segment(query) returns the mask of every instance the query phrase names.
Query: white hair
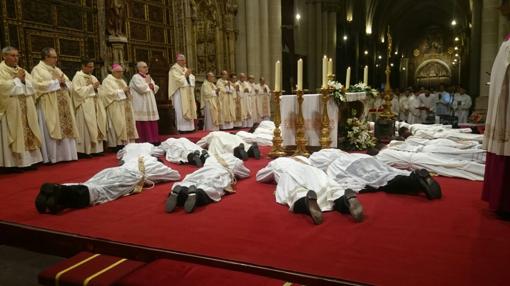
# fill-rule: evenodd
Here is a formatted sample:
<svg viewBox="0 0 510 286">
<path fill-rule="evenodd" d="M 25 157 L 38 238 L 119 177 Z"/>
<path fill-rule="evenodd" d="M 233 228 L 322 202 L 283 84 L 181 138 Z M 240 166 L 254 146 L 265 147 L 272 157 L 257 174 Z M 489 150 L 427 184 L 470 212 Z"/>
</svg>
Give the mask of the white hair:
<svg viewBox="0 0 510 286">
<path fill-rule="evenodd" d="M 3 48 L 2 49 L 2 55 L 6 55 L 12 51 L 15 50 L 17 51 L 17 49 L 11 46 L 7 46 Z"/>
<path fill-rule="evenodd" d="M 137 69 L 140 69 L 142 65 L 147 65 L 146 62 L 142 61 L 138 61 L 136 65 Z"/>
</svg>

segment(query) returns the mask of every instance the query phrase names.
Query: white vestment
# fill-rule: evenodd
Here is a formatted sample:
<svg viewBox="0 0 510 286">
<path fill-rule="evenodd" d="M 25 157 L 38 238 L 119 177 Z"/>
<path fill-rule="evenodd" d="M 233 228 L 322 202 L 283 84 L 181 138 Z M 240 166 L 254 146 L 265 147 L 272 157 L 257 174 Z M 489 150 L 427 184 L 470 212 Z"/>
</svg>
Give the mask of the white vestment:
<svg viewBox="0 0 510 286">
<path fill-rule="evenodd" d="M 197 145 L 203 148 L 207 148 L 210 155 L 229 153 L 232 155 L 234 148 L 238 147 L 241 143 L 244 144 L 245 150 L 246 152 L 250 148 L 251 144 L 249 144 L 239 137 L 239 136 L 222 131 L 213 131 L 199 140 L 197 143 Z"/>
<path fill-rule="evenodd" d="M 183 163 L 188 162 L 187 156 L 191 153 L 198 151 L 201 153 L 204 149 L 189 140 L 189 139 L 183 137 L 181 138 L 169 138 L 160 144 L 159 148 L 163 149 L 166 153 L 166 160 L 173 163 Z"/>
<path fill-rule="evenodd" d="M 429 96 L 427 96 L 423 93 L 419 95 L 419 98 L 421 102 L 422 107 L 424 107 L 428 109 L 429 110 L 425 110 L 425 109 L 421 111 L 421 122 L 425 122 L 429 114 L 430 113 L 435 114 L 436 105 L 437 101 L 437 95 L 433 94 L 429 94 Z"/>
<path fill-rule="evenodd" d="M 155 121 L 159 120 L 159 115 L 156 102 L 155 95 L 159 91 L 159 86 L 155 84 L 154 79 L 147 80 L 147 77 L 137 73 L 131 79 L 129 83 L 130 91 L 133 98 L 133 102 L 132 100 L 135 121 Z M 154 90 L 150 89 L 149 83 L 152 83 Z"/>
<path fill-rule="evenodd" d="M 411 94 L 408 99 L 409 113 L 407 122 L 411 124 L 417 123 L 421 123 L 421 110 L 417 108 L 421 107 L 421 102 L 417 95 Z"/>
<path fill-rule="evenodd" d="M 455 116 L 459 117 L 458 118 L 458 123 L 467 123 L 468 120 L 469 110 L 470 109 L 472 104 L 472 100 L 470 96 L 464 93 L 465 94 L 455 94 L 454 100 L 453 103 L 453 107 L 455 111 Z"/>
<path fill-rule="evenodd" d="M 72 89 L 72 83 L 64 73 L 57 67 L 52 67 L 42 61 L 32 69 L 33 85 L 36 91 L 37 107 L 40 129 L 43 137 L 41 149 L 44 163 L 54 163 L 62 161 L 78 160 L 75 137 L 78 137 L 73 109 L 71 102 L 72 100 L 68 91 Z M 62 76 L 65 80 L 65 86 L 62 88 L 57 77 Z M 47 126 L 51 122 L 55 122 L 59 126 Z M 55 133 L 62 135 L 54 137 Z M 60 129 L 60 132 L 55 132 L 56 129 Z M 51 112 L 49 108 L 54 108 Z M 56 122 L 51 120 L 56 118 Z"/>
<path fill-rule="evenodd" d="M 235 182 L 235 178 L 245 178 L 249 176 L 250 170 L 243 165 L 243 161 L 235 157 L 231 154 L 224 154 L 220 155 L 214 155 L 207 158 L 203 167 L 186 176 L 183 181 L 175 183 L 172 188 L 172 190 L 177 186 L 181 186 L 188 187 L 192 185 L 195 185 L 197 189 L 202 189 L 207 195 L 211 199 L 216 202 L 220 201 L 222 196 L 226 193 L 224 191 L 233 192 L 232 186 Z"/>
<path fill-rule="evenodd" d="M 37 119 L 37 114 L 34 102 L 34 91 L 28 75 L 24 84 L 18 77 L 12 78 L 13 74 L 3 74 L 3 70 L 11 70 L 16 73 L 17 70 L 7 66 L 3 61 L 0 65 L 0 97 L 0 167 L 27 167 L 43 160 L 40 148 L 42 140 Z M 13 147 L 16 145 L 20 145 L 23 150 Z M 14 122 L 9 122 L 12 118 Z"/>
<path fill-rule="evenodd" d="M 484 145 L 489 152 L 496 155 L 510 156 L 510 102 L 510 73 L 508 67 L 510 63 L 510 40 L 503 42 L 494 61 L 492 68 L 491 73 L 488 109 L 487 113 L 484 136 Z"/>
<path fill-rule="evenodd" d="M 135 159 L 139 158 L 140 156 L 145 157 L 159 157 L 165 154 L 162 148 L 154 146 L 153 144 L 145 142 L 147 143 L 130 143 L 126 145 L 120 150 L 117 153 L 117 158 L 125 162 Z"/>
<path fill-rule="evenodd" d="M 399 98 L 399 119 L 402 121 L 408 120 L 409 106 L 409 101 L 407 96 L 405 95 L 400 95 Z"/>
<path fill-rule="evenodd" d="M 140 163 L 138 158 L 133 158 L 126 162 L 121 166 L 104 169 L 82 184 L 88 187 L 90 195 L 90 204 L 92 205 L 105 203 L 116 199 L 123 196 L 131 194 L 144 177 L 146 181 L 154 183 L 180 180 L 180 176 L 177 171 L 173 170 L 160 162 L 155 158 L 150 156 L 143 156 L 144 173 L 141 172 L 139 166 Z"/>
<path fill-rule="evenodd" d="M 76 144 L 77 152 L 86 154 L 101 153 L 104 151 L 103 142 L 106 138 L 106 112 L 102 103 L 98 98 L 98 95 L 93 85 L 99 80 L 93 75 L 84 73 L 83 71 L 77 71 L 72 81 L 72 93 L 75 111 L 76 122 L 79 134 L 79 138 L 76 139 Z"/>
<path fill-rule="evenodd" d="M 485 165 L 473 161 L 453 159 L 438 153 L 409 152 L 396 150 L 392 148 L 384 148 L 378 154 L 376 158 L 385 163 L 396 168 L 401 169 L 413 170 L 418 169 L 426 169 L 431 172 L 444 176 L 451 177 L 457 177 L 472 180 L 483 180 Z"/>
<path fill-rule="evenodd" d="M 446 138 L 432 139 L 425 139 L 412 136 L 403 141 L 391 141 L 388 145 L 389 148 L 401 151 L 414 152 L 433 153 L 455 160 L 464 160 L 477 162 L 485 165 L 486 155 L 486 151 L 481 148 L 481 144 L 475 141 L 454 141 Z"/>
<path fill-rule="evenodd" d="M 277 184 L 275 195 L 277 203 L 287 205 L 293 210 L 295 202 L 301 198 L 305 197 L 309 190 L 315 191 L 317 195 L 317 202 L 321 211 L 329 211 L 333 209 L 334 201 L 344 195 L 344 189 L 324 172 L 318 168 L 311 165 L 309 159 L 299 156 L 297 157 L 284 157 L 278 158 L 268 163 L 268 165 L 259 171 L 256 176 L 257 182 L 271 182 L 274 180 Z"/>
<path fill-rule="evenodd" d="M 386 164 L 367 154 L 349 153 L 336 149 L 322 149 L 321 151 L 315 152 L 310 156 L 310 160 L 313 165 L 326 172 L 327 175 L 332 178 L 344 189 L 351 189 L 358 192 L 369 186 L 377 189 L 384 186 L 398 175 L 409 176 L 410 172 L 394 168 Z"/>
</svg>

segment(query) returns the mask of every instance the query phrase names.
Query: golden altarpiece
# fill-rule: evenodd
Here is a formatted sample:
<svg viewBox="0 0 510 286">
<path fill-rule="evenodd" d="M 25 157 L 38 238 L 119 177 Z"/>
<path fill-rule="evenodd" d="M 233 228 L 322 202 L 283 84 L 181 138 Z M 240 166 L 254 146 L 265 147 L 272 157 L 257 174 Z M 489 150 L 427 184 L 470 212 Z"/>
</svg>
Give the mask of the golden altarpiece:
<svg viewBox="0 0 510 286">
<path fill-rule="evenodd" d="M 178 52 L 183 53 L 187 56 L 188 66 L 192 68 L 200 84 L 209 70 L 218 73 L 223 69 L 234 70 L 235 64 L 235 16 L 237 12 L 237 0 L 46 0 L 0 0 L 1 34 L 1 45 L 18 47 L 21 55 L 20 65 L 29 71 L 39 61 L 41 48 L 54 47 L 59 55 L 59 66 L 71 79 L 80 67 L 81 58 L 90 58 L 96 62 L 95 75 L 101 79 L 107 75 L 109 67 L 114 63 L 122 64 L 127 69 L 126 78 L 130 78 L 135 71 L 136 61 L 145 61 L 149 63 L 152 76 L 160 86 L 160 91 L 157 95 L 158 108 L 160 109 L 160 133 L 172 132 L 173 122 L 171 108 L 167 93 L 167 74 Z"/>
</svg>

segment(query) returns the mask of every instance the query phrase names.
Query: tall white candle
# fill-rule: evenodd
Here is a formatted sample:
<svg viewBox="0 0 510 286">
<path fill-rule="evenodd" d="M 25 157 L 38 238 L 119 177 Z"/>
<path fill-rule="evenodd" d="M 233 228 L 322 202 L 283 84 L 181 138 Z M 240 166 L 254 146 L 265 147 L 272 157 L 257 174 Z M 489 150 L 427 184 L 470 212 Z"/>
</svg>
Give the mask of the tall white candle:
<svg viewBox="0 0 510 286">
<path fill-rule="evenodd" d="M 350 85 L 351 71 L 351 67 L 348 67 L 346 73 L 346 78 L 345 85 L 346 89 L 349 89 Z"/>
<path fill-rule="evenodd" d="M 329 58 L 328 62 L 327 71 L 328 76 L 332 75 L 333 73 L 333 65 L 332 58 Z"/>
<path fill-rule="evenodd" d="M 327 60 L 328 60 L 326 55 L 324 55 L 322 65 L 322 88 L 326 88 L 327 86 Z"/>
<path fill-rule="evenodd" d="M 275 86 L 274 91 L 277 92 L 281 91 L 281 64 L 279 60 L 275 62 Z"/>
<path fill-rule="evenodd" d="M 368 66 L 366 66 L 365 65 L 364 70 L 363 82 L 365 86 L 368 86 Z"/>
<path fill-rule="evenodd" d="M 303 60 L 300 58 L 297 63 L 297 90 L 302 91 L 303 89 Z"/>
</svg>

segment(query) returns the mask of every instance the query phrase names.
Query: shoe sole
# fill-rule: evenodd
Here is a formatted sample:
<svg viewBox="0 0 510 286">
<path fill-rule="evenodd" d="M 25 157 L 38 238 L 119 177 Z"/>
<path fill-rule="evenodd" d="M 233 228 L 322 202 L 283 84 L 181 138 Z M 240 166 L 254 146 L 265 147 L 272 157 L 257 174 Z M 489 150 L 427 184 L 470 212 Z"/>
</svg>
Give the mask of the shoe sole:
<svg viewBox="0 0 510 286">
<path fill-rule="evenodd" d="M 360 222 L 364 220 L 363 208 L 361 204 L 357 198 L 353 198 L 349 199 L 349 211 L 351 215 L 356 222 Z"/>
<path fill-rule="evenodd" d="M 194 211 L 196 204 L 197 195 L 194 193 L 190 193 L 192 194 L 188 194 L 188 196 L 185 202 L 184 207 L 185 211 L 188 213 L 190 213 Z"/>
<path fill-rule="evenodd" d="M 317 196 L 315 192 L 309 191 L 306 196 L 306 203 L 308 211 L 313 220 L 314 224 L 318 225 L 322 223 L 323 221 L 322 212 L 319 207 L 317 201 Z"/>
<path fill-rule="evenodd" d="M 168 213 L 170 213 L 174 211 L 177 205 L 178 194 L 174 192 L 172 192 L 166 202 L 165 207 L 165 211 Z"/>
</svg>

